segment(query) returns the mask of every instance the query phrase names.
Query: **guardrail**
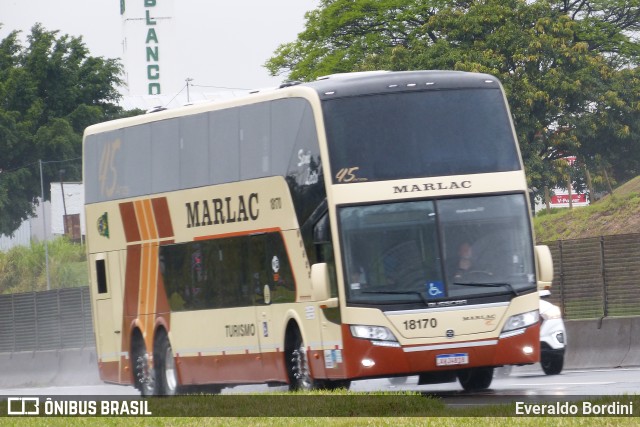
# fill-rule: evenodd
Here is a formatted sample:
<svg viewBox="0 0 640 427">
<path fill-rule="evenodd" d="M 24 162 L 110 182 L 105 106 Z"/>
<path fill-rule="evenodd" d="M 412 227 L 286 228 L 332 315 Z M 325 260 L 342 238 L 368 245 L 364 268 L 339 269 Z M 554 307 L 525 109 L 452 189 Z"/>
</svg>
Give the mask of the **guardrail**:
<svg viewBox="0 0 640 427">
<path fill-rule="evenodd" d="M 66 288 L 41 292 L 0 295 L 0 353 L 95 347 L 95 342 L 91 314 L 91 306 L 88 286 L 79 288 Z"/>
<path fill-rule="evenodd" d="M 640 316 L 640 234 L 602 236 L 594 238 L 546 242 L 550 249 L 554 260 L 554 279 L 551 291 L 550 301 L 561 307 L 565 319 L 579 319 L 630 316 Z"/>
</svg>

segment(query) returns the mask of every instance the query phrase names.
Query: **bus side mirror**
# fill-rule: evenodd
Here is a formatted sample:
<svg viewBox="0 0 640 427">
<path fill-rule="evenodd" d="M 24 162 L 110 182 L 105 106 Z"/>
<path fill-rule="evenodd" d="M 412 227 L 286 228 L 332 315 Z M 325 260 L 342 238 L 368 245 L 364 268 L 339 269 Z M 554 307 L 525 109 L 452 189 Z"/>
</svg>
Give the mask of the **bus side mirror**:
<svg viewBox="0 0 640 427">
<path fill-rule="evenodd" d="M 537 285 L 539 290 L 550 289 L 553 279 L 553 262 L 551 253 L 549 247 L 545 245 L 537 245 L 535 248 L 535 257 L 536 265 Z"/>
<path fill-rule="evenodd" d="M 315 301 L 325 301 L 329 299 L 331 295 L 330 290 L 330 282 L 328 265 L 325 263 L 318 263 L 311 266 L 311 274 L 312 296 Z"/>
</svg>

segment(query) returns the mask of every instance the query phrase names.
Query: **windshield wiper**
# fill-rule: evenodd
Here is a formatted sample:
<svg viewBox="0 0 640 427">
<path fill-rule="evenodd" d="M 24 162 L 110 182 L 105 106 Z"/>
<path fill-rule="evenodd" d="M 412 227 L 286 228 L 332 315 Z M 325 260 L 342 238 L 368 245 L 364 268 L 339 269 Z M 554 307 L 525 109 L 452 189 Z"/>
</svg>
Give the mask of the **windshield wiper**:
<svg viewBox="0 0 640 427">
<path fill-rule="evenodd" d="M 516 290 L 511 284 L 506 282 L 502 283 L 497 282 L 495 283 L 473 282 L 453 282 L 454 285 L 466 286 L 489 287 L 505 287 L 509 289 L 516 297 L 520 295 Z"/>
<path fill-rule="evenodd" d="M 364 291 L 360 293 L 363 294 L 380 294 L 401 295 L 418 295 L 422 301 L 425 305 L 428 305 L 428 301 L 422 293 L 418 291 Z"/>
</svg>

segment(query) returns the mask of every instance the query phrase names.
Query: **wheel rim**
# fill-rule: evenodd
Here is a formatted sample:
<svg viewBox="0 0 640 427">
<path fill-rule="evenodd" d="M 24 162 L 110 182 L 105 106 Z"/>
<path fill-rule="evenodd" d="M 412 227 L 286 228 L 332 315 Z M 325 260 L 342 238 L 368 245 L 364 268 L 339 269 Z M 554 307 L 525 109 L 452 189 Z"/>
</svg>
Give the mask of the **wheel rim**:
<svg viewBox="0 0 640 427">
<path fill-rule="evenodd" d="M 177 386 L 177 381 L 175 367 L 175 363 L 171 348 L 172 347 L 168 346 L 165 353 L 165 375 L 167 390 L 171 394 L 175 393 Z"/>
<path fill-rule="evenodd" d="M 305 350 L 303 345 L 300 345 L 293 351 L 292 356 L 294 376 L 297 384 L 297 388 L 304 390 L 310 390 L 312 386 L 308 361 L 305 354 Z"/>
<path fill-rule="evenodd" d="M 149 362 L 149 355 L 145 352 L 144 354 L 137 357 L 136 362 L 136 370 L 139 384 L 141 385 L 141 392 L 145 395 L 152 395 L 155 389 L 155 384 L 154 371 Z"/>
</svg>

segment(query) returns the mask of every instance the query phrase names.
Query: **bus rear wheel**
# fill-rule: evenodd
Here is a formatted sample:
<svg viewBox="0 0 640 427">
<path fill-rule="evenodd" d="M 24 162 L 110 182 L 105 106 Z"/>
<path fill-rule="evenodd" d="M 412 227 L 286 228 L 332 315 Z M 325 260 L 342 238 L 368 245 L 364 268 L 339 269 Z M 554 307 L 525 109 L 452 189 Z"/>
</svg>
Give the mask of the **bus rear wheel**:
<svg viewBox="0 0 640 427">
<path fill-rule="evenodd" d="M 174 356 L 173 355 L 172 348 L 167 335 L 166 332 L 162 332 L 158 335 L 155 347 L 155 366 L 157 386 L 157 394 L 167 396 L 172 396 L 176 394 L 178 390 L 178 382 Z"/>
<path fill-rule="evenodd" d="M 458 371 L 457 374 L 458 380 L 465 391 L 474 391 L 487 389 L 491 384 L 494 372 L 494 367 L 481 367 L 479 368 L 471 368 Z"/>
</svg>

